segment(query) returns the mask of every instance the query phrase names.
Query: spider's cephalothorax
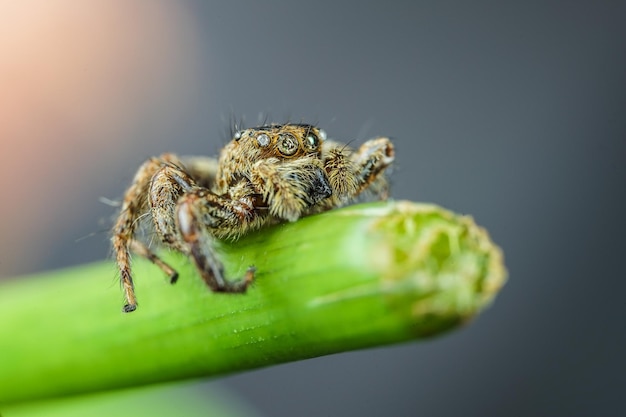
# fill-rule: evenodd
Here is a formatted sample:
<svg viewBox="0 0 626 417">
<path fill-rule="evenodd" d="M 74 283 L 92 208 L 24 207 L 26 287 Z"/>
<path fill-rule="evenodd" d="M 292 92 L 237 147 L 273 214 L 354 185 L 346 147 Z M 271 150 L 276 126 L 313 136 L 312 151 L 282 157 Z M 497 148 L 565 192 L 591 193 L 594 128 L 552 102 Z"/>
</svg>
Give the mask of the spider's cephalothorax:
<svg viewBox="0 0 626 417">
<path fill-rule="evenodd" d="M 144 256 L 168 274 L 173 284 L 178 278 L 178 273 L 135 237 L 138 221 L 146 214 L 151 218 L 156 233 L 164 245 L 177 250 L 192 258 L 203 279 L 212 290 L 218 292 L 244 292 L 254 279 L 255 269 L 251 266 L 242 279 L 235 281 L 225 280 L 222 263 L 215 257 L 214 239 L 234 239 L 252 230 L 282 221 L 294 221 L 303 216 L 324 211 L 350 203 L 368 193 L 371 198 L 384 199 L 388 195 L 388 184 L 383 174 L 394 158 L 394 149 L 389 139 L 382 137 L 367 141 L 357 150 L 327 139 L 323 131 L 312 125 L 300 124 L 274 124 L 237 131 L 233 138 L 222 150 L 219 160 L 203 157 L 179 157 L 173 154 L 165 154 L 148 160 L 139 169 L 125 195 L 121 210 L 113 231 L 112 243 L 126 299 L 125 312 L 134 311 L 137 305 L 130 266 L 130 252 Z"/>
</svg>

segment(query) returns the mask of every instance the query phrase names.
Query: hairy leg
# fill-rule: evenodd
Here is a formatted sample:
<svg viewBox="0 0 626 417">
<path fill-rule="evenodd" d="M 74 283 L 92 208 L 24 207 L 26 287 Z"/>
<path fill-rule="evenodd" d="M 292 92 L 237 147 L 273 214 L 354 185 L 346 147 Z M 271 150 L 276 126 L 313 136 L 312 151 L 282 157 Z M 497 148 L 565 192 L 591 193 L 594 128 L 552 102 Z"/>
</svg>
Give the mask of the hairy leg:
<svg viewBox="0 0 626 417">
<path fill-rule="evenodd" d="M 381 174 L 394 160 L 394 148 L 388 138 L 376 138 L 366 142 L 357 150 L 353 150 L 342 144 L 326 140 L 323 155 L 324 167 L 333 191 L 333 196 L 324 204 L 322 209 L 326 210 L 344 205 L 354 200 L 367 190 L 374 198 L 381 199 L 387 198 L 388 186 L 385 176 Z"/>
<path fill-rule="evenodd" d="M 378 188 L 383 188 L 379 191 L 385 191 L 381 198 L 387 198 L 387 184 L 384 177 L 380 174 L 394 162 L 395 150 L 389 138 L 381 137 L 366 141 L 351 157 L 356 166 L 359 180 L 359 188 L 357 194 L 374 185 Z"/>
<path fill-rule="evenodd" d="M 180 197 L 187 193 L 200 188 L 196 184 L 195 180 L 181 167 L 171 164 L 165 164 L 155 173 L 152 179 L 149 192 L 149 200 L 151 213 L 156 233 L 165 244 L 184 253 L 185 248 L 181 240 L 175 218 L 177 203 Z"/>
<path fill-rule="evenodd" d="M 165 154 L 160 157 L 147 160 L 138 170 L 131 185 L 125 193 L 120 213 L 113 229 L 112 244 L 117 264 L 120 271 L 120 280 L 124 290 L 126 302 L 123 311 L 128 312 L 136 310 L 137 302 L 134 292 L 134 286 L 131 273 L 130 256 L 131 247 L 139 219 L 149 210 L 147 197 L 153 175 L 165 164 L 178 162 L 178 158 L 171 154 Z"/>
<path fill-rule="evenodd" d="M 197 268 L 206 284 L 215 292 L 221 292 L 240 293 L 245 292 L 254 279 L 255 268 L 250 266 L 242 279 L 233 281 L 226 280 L 223 265 L 217 257 L 214 248 L 215 236 L 227 236 L 239 234 L 242 228 L 252 227 L 258 219 L 250 200 L 233 200 L 218 196 L 205 189 L 197 189 L 183 196 L 179 202 L 176 214 L 177 225 L 182 239 Z"/>
<path fill-rule="evenodd" d="M 171 284 L 175 284 L 178 279 L 178 272 L 174 269 L 168 264 L 162 260 L 144 244 L 137 240 L 132 240 L 130 246 L 132 252 L 141 256 L 147 259 L 162 270 L 169 278 Z"/>
<path fill-rule="evenodd" d="M 324 150 L 323 154 L 324 162 L 324 168 L 332 189 L 332 197 L 327 204 L 326 209 L 340 206 L 346 203 L 356 195 L 360 185 L 359 179 L 355 174 L 357 170 L 356 165 L 349 156 L 353 151 L 345 145 L 335 142 L 329 140 L 324 143 Z"/>
</svg>

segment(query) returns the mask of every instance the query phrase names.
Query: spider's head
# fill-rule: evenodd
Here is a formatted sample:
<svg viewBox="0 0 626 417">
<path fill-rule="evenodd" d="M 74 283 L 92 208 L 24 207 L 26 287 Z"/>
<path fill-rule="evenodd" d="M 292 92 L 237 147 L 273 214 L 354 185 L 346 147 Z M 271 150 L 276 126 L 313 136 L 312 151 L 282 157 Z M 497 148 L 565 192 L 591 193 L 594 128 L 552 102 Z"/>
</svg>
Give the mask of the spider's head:
<svg viewBox="0 0 626 417">
<path fill-rule="evenodd" d="M 238 131 L 234 135 L 233 140 L 224 147 L 220 155 L 218 167 L 216 192 L 226 193 L 231 185 L 237 183 L 241 178 L 246 178 L 261 190 L 264 186 L 264 181 L 269 174 L 265 171 L 269 169 L 274 170 L 277 176 L 300 184 L 304 183 L 308 184 L 306 203 L 313 204 L 329 196 L 331 191 L 324 169 L 324 165 L 322 161 L 322 147 L 326 134 L 315 126 L 304 124 L 273 124 Z M 256 180 L 262 182 L 257 185 Z M 260 169 L 264 174 L 259 173 Z"/>
<path fill-rule="evenodd" d="M 324 131 L 314 126 L 306 124 L 274 124 L 241 130 L 235 133 L 232 144 L 233 148 L 238 149 L 243 153 L 251 156 L 255 159 L 277 158 L 282 160 L 291 159 L 296 159 L 300 157 L 319 157 L 321 153 L 322 143 L 326 136 Z"/>
</svg>

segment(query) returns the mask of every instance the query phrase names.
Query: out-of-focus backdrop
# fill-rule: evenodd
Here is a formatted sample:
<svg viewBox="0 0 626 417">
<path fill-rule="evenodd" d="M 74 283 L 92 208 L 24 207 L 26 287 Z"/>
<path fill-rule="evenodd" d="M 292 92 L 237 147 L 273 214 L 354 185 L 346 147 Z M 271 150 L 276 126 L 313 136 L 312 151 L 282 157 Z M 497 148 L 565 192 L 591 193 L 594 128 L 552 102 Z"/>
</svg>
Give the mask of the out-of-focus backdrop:
<svg viewBox="0 0 626 417">
<path fill-rule="evenodd" d="M 236 375 L 201 385 L 227 385 L 261 413 L 270 416 L 360 415 L 429 416 L 542 415 L 559 416 L 617 415 L 626 412 L 623 397 L 626 387 L 625 270 L 624 266 L 626 150 L 626 3 L 617 1 L 433 2 L 236 1 L 228 2 L 145 0 L 131 2 L 115 1 L 32 0 L 0 3 L 0 277 L 9 277 L 103 259 L 109 255 L 108 232 L 115 209 L 100 202 L 98 197 L 119 198 L 142 160 L 168 150 L 184 154 L 216 154 L 225 141 L 233 117 L 255 126 L 260 114 L 272 121 L 294 120 L 318 123 L 334 138 L 359 142 L 376 135 L 393 136 L 398 150 L 393 180 L 395 198 L 434 202 L 462 213 L 472 214 L 504 249 L 511 279 L 492 308 L 467 328 L 431 341 L 327 357 Z"/>
</svg>

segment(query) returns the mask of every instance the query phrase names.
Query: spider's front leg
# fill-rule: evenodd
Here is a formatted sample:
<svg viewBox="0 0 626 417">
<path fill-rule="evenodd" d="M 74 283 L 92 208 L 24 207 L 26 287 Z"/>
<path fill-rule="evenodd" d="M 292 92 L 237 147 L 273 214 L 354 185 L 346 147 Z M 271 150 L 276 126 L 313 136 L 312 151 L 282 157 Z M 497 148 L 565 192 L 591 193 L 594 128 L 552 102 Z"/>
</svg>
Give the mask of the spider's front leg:
<svg viewBox="0 0 626 417">
<path fill-rule="evenodd" d="M 178 230 L 186 248 L 186 252 L 192 257 L 197 268 L 206 284 L 215 292 L 243 293 L 254 280 L 255 270 L 253 266 L 249 267 L 243 279 L 232 281 L 225 279 L 223 264 L 218 259 L 214 250 L 214 243 L 216 238 L 225 237 L 234 237 L 256 226 L 260 220 L 253 206 L 253 201 L 249 198 L 234 200 L 219 196 L 204 188 L 198 188 L 186 194 L 179 200 L 175 216 Z"/>
<path fill-rule="evenodd" d="M 176 156 L 171 154 L 164 154 L 157 158 L 151 158 L 142 165 L 137 172 L 130 187 L 126 191 L 120 213 L 113 229 L 112 244 L 120 274 L 120 280 L 124 290 L 126 302 L 124 308 L 125 312 L 133 311 L 136 307 L 137 303 L 131 271 L 130 255 L 131 251 L 147 258 L 156 264 L 175 280 L 176 272 L 152 253 L 144 244 L 135 239 L 135 234 L 138 223 L 143 216 L 150 211 L 149 198 L 149 193 L 153 185 L 153 178 L 166 166 L 181 163 Z"/>
<path fill-rule="evenodd" d="M 353 153 L 351 157 L 357 168 L 357 176 L 360 182 L 358 193 L 368 188 L 373 188 L 376 193 L 379 194 L 381 199 L 386 199 L 388 196 L 388 187 L 386 179 L 382 174 L 392 163 L 395 157 L 395 152 L 394 147 L 389 138 L 383 137 L 373 139 L 369 140 L 362 145 L 357 152 Z"/>
<path fill-rule="evenodd" d="M 370 191 L 377 199 L 386 199 L 388 195 L 388 184 L 383 172 L 390 166 L 394 159 L 394 147 L 390 140 L 384 136 L 366 141 L 357 151 L 347 150 L 347 146 L 334 142 L 328 141 L 324 153 L 324 166 L 333 190 L 332 207 L 341 206 L 355 199 L 365 191 Z"/>
</svg>

